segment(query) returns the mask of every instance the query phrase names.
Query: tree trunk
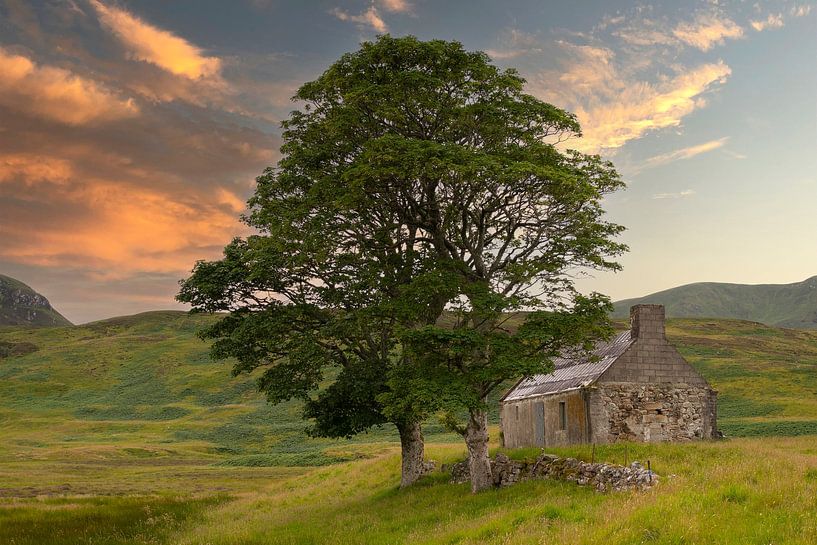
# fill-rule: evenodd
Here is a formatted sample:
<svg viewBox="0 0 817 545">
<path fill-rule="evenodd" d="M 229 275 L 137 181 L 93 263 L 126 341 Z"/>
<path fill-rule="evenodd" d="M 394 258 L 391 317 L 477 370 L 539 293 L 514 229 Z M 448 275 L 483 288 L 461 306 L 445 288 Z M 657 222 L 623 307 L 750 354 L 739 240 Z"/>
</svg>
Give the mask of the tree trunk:
<svg viewBox="0 0 817 545">
<path fill-rule="evenodd" d="M 474 493 L 493 487 L 493 482 L 488 449 L 487 411 L 482 410 L 471 410 L 465 433 L 465 440 L 468 450 L 468 462 L 470 474 L 472 492 Z"/>
<path fill-rule="evenodd" d="M 401 482 L 400 487 L 404 488 L 413 484 L 423 475 L 428 471 L 428 466 L 424 461 L 424 441 L 421 429 L 421 425 L 418 421 L 413 423 L 399 424 L 397 425 L 400 436 L 401 444 L 402 463 Z"/>
</svg>

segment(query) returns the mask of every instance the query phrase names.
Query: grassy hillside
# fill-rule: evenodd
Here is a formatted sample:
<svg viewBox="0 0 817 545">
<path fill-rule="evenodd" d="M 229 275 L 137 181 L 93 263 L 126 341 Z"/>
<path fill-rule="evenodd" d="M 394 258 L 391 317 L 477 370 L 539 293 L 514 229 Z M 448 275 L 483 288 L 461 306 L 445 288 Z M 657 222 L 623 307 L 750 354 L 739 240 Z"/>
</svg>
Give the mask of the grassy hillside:
<svg viewBox="0 0 817 545">
<path fill-rule="evenodd" d="M 316 466 L 361 456 L 396 437 L 391 429 L 376 430 L 348 442 L 306 438 L 297 401 L 271 407 L 254 388 L 254 377 L 230 377 L 231 362 L 211 362 L 207 347 L 194 333 L 216 317 L 163 310 L 79 326 L 47 329 L 0 328 L 0 342 L 13 348 L 0 362 L 0 413 L 6 432 L 14 431 L 16 443 L 38 445 L 47 434 L 47 444 L 68 448 L 116 442 L 174 448 L 226 464 L 241 465 Z M 729 320 L 682 320 L 670 320 L 667 334 L 685 356 L 720 391 L 720 425 L 730 436 L 793 435 L 817 432 L 817 332 L 771 328 L 757 323 Z M 458 441 L 432 421 L 426 427 L 426 434 L 435 441 Z M 11 447 L 0 444 L 0 453 Z"/>
<path fill-rule="evenodd" d="M 25 284 L 15 279 L 0 274 L 0 326 L 7 325 L 28 325 L 49 327 L 54 326 L 65 326 L 72 324 L 52 307 L 47 299 Z"/>
<path fill-rule="evenodd" d="M 48 329 L 0 328 L 0 341 L 15 347 L 26 346 L 28 353 L 0 359 L 0 415 L 7 433 L 14 431 L 14 443 L 32 448 L 59 446 L 66 449 L 105 447 L 112 442 L 134 448 L 172 450 L 217 464 L 270 466 L 311 466 L 332 463 L 366 455 L 374 446 L 397 438 L 391 429 L 376 430 L 349 442 L 305 438 L 306 423 L 300 419 L 300 404 L 295 402 L 272 407 L 256 391 L 253 377 L 231 377 L 231 363 L 211 361 L 207 346 L 194 333 L 216 317 L 167 311 L 117 318 L 80 326 Z M 431 425 L 427 433 L 440 436 L 442 428 Z M 0 455 L 12 446 L 0 444 Z"/>
<path fill-rule="evenodd" d="M 780 327 L 817 329 L 817 275 L 802 282 L 782 285 L 748 285 L 721 283 L 697 283 L 682 286 L 638 298 L 623 300 L 615 303 L 614 317 L 627 317 L 631 306 L 637 304 L 664 304 L 669 317 L 727 318 L 756 321 Z"/>
<path fill-rule="evenodd" d="M 660 475 L 671 476 L 651 493 L 599 495 L 567 483 L 535 482 L 474 497 L 436 473 L 414 490 L 398 492 L 399 448 L 392 430 L 380 430 L 346 442 L 305 438 L 297 402 L 270 408 L 254 390 L 252 377 L 230 378 L 230 364 L 212 362 L 194 332 L 213 317 L 170 312 L 154 312 L 81 326 L 46 329 L 0 327 L 0 341 L 29 349 L 0 358 L 0 543 L 30 544 L 211 543 L 655 543 L 814 543 L 817 539 L 817 348 L 817 331 L 784 330 L 738 320 L 671 320 L 667 335 L 720 392 L 720 426 L 733 440 L 685 445 L 629 445 L 629 458 L 649 458 Z M 442 462 L 464 457 L 464 445 L 431 422 L 426 429 L 430 455 Z M 597 458 L 623 462 L 623 445 L 599 448 Z M 589 458 L 589 447 L 559 450 Z M 495 416 L 490 436 L 498 438 Z"/>
</svg>

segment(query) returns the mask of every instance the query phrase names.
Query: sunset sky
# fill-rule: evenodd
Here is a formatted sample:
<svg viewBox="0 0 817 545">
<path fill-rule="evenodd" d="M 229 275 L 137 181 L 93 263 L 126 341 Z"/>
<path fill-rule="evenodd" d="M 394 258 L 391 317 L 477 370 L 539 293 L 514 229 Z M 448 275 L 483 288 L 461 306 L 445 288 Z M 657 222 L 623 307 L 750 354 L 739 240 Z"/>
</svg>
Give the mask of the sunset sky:
<svg viewBox="0 0 817 545">
<path fill-rule="evenodd" d="M 173 308 L 177 284 L 198 259 L 213 259 L 233 236 L 245 233 L 239 220 L 256 175 L 279 159 L 280 123 L 295 106 L 289 99 L 300 84 L 315 78 L 341 54 L 382 33 L 461 41 L 467 49 L 486 51 L 500 67 L 517 67 L 528 81 L 528 92 L 577 114 L 586 135 L 573 146 L 612 159 L 628 183 L 629 189 L 606 200 L 609 218 L 629 228 L 622 239 L 632 247 L 620 272 L 581 281 L 581 287 L 622 299 L 692 282 L 789 283 L 817 274 L 817 5 L 816 1 L 749 2 L 599 2 L 376 0 L 372 1 L 56 0 L 0 0 L 0 272 L 30 284 L 75 324 L 150 309 Z"/>
</svg>

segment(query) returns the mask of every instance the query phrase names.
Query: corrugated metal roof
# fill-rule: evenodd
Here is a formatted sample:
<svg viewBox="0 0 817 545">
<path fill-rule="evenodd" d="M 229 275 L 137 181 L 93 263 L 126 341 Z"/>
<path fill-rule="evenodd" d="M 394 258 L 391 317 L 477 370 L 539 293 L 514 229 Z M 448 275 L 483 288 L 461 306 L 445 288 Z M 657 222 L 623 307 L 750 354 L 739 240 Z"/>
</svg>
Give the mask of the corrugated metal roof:
<svg viewBox="0 0 817 545">
<path fill-rule="evenodd" d="M 578 353 L 572 354 L 566 353 L 554 360 L 554 371 L 549 374 L 536 375 L 520 382 L 504 397 L 502 401 L 516 400 L 534 396 L 553 393 L 588 385 L 597 379 L 620 356 L 635 342 L 631 338 L 629 330 L 620 334 L 611 341 L 601 343 L 591 352 L 592 356 Z"/>
</svg>

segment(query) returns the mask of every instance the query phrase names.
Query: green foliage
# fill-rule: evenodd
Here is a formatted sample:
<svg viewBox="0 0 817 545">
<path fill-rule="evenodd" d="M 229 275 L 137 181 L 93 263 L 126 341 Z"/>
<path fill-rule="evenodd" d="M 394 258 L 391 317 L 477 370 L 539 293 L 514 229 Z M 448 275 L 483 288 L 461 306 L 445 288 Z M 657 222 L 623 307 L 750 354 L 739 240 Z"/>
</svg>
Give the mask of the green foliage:
<svg viewBox="0 0 817 545">
<path fill-rule="evenodd" d="M 545 140 L 581 136 L 575 116 L 523 92 L 524 81 L 515 70 L 499 70 L 483 52 L 466 52 L 460 43 L 383 36 L 340 58 L 315 81 L 304 84 L 296 94 L 304 106 L 283 123 L 283 158 L 259 177 L 246 222 L 260 234 L 227 245 L 222 261 L 197 263 L 192 276 L 182 283 L 178 298 L 199 311 L 232 313 L 201 333 L 214 341 L 212 352 L 215 358 L 236 358 L 235 375 L 264 368 L 257 384 L 273 404 L 296 398 L 307 399 L 305 416 L 312 419 L 314 435 L 350 436 L 387 421 L 399 424 L 420 421 L 440 405 L 484 409 L 486 396 L 507 379 L 546 370 L 547 360 L 568 342 L 586 344 L 607 334 L 604 297 L 578 297 L 571 278 L 577 269 L 618 269 L 612 259 L 626 249 L 613 239 L 623 228 L 602 220 L 601 198 L 624 185 L 612 165 L 596 156 L 560 151 Z M 524 308 L 545 311 L 512 336 L 503 328 L 501 315 Z M 437 325 L 446 307 L 458 308 L 454 330 Z M 331 368 L 339 369 L 333 384 L 314 394 Z"/>
<path fill-rule="evenodd" d="M 326 246 L 327 232 L 344 239 L 351 224 L 358 228 L 362 217 L 382 217 L 377 229 L 370 227 L 367 245 L 354 238 L 357 260 L 381 246 L 413 249 L 395 256 L 397 260 L 415 259 L 412 279 L 385 293 L 402 328 L 400 350 L 385 388 L 376 398 L 384 404 L 387 417 L 394 418 L 437 403 L 483 410 L 486 396 L 509 378 L 544 371 L 549 357 L 570 341 L 585 345 L 609 332 L 600 309 L 607 305 L 603 297 L 579 298 L 573 289 L 572 274 L 578 269 L 617 269 L 613 258 L 626 249 L 612 239 L 623 229 L 602 219 L 601 198 L 624 185 L 612 165 L 595 156 L 561 152 L 546 140 L 581 135 L 574 116 L 523 92 L 524 81 L 515 70 L 500 70 L 482 53 L 467 53 L 459 43 L 384 36 L 343 57 L 315 81 L 304 85 L 296 96 L 307 105 L 284 123 L 284 160 L 260 178 L 250 223 L 279 241 L 299 238 L 300 255 L 338 256 Z M 503 326 L 502 314 L 524 308 L 548 312 L 549 320 L 534 314 L 525 329 L 511 336 Z M 390 273 L 373 275 L 370 266 L 358 266 L 359 279 L 382 284 Z M 455 308 L 456 321 L 452 329 L 438 324 L 443 307 Z M 579 317 L 585 318 L 581 327 L 561 328 L 570 318 L 576 327 Z M 316 240 L 302 233 L 320 232 Z"/>
</svg>

